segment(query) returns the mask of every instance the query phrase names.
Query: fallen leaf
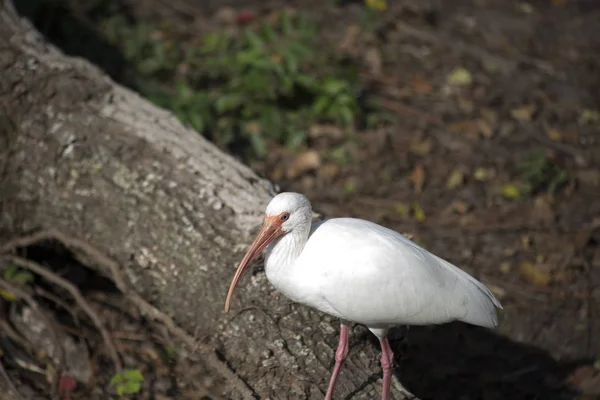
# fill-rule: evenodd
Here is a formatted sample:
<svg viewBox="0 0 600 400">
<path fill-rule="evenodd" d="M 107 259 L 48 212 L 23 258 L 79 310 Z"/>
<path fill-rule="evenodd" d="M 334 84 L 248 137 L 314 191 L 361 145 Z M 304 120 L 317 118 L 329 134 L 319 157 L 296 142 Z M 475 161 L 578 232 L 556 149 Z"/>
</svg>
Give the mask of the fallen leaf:
<svg viewBox="0 0 600 400">
<path fill-rule="evenodd" d="M 560 7 L 565 5 L 566 4 L 566 0 L 552 0 L 552 5 L 556 7 Z"/>
<path fill-rule="evenodd" d="M 497 123 L 497 116 L 496 112 L 491 109 L 487 108 L 483 108 L 480 112 L 484 120 L 489 124 L 493 126 Z"/>
<path fill-rule="evenodd" d="M 535 264 L 529 261 L 524 261 L 519 265 L 519 269 L 522 277 L 529 282 L 537 286 L 546 286 L 550 284 L 552 279 L 549 273 L 545 271 L 540 270 Z"/>
<path fill-rule="evenodd" d="M 422 164 L 418 164 L 413 170 L 410 176 L 410 179 L 413 184 L 414 191 L 418 194 L 422 193 L 423 188 L 425 181 L 425 170 L 423 165 Z"/>
<path fill-rule="evenodd" d="M 535 111 L 535 105 L 531 104 L 527 104 L 529 105 L 524 105 L 518 108 L 511 110 L 511 115 L 513 119 L 520 121 L 530 121 L 532 118 L 533 114 Z"/>
<path fill-rule="evenodd" d="M 510 111 L 512 118 L 521 121 L 530 121 L 535 110 L 535 107 L 532 105 L 525 105 Z"/>
<path fill-rule="evenodd" d="M 345 183 L 343 188 L 345 192 L 351 194 L 351 193 L 355 193 L 357 189 L 357 187 L 355 183 L 351 181 L 349 181 Z"/>
<path fill-rule="evenodd" d="M 410 213 L 410 209 L 409 205 L 405 203 L 399 202 L 396 206 L 396 212 L 402 216 L 403 217 L 408 217 Z"/>
<path fill-rule="evenodd" d="M 448 178 L 446 184 L 446 189 L 451 190 L 455 189 L 460 186 L 464 183 L 464 172 L 457 168 L 453 170 Z"/>
<path fill-rule="evenodd" d="M 487 121 L 483 119 L 479 119 L 478 121 L 477 119 L 477 125 L 482 136 L 489 139 L 489 138 L 493 137 L 494 133 L 494 131 L 490 125 Z"/>
<path fill-rule="evenodd" d="M 477 168 L 476 168 L 473 175 L 475 179 L 482 182 L 487 181 L 491 179 L 495 176 L 496 172 L 495 169 L 491 168 L 479 167 Z"/>
<path fill-rule="evenodd" d="M 563 140 L 563 134 L 558 129 L 554 128 L 547 127 L 546 130 L 546 134 L 550 140 L 557 142 L 559 142 Z"/>
<path fill-rule="evenodd" d="M 456 67 L 451 71 L 447 77 L 447 83 L 453 86 L 469 86 L 472 82 L 472 76 L 470 72 L 466 69 L 462 67 Z"/>
<path fill-rule="evenodd" d="M 583 109 L 581 112 L 578 122 L 582 125 L 588 123 L 595 123 L 600 122 L 600 114 L 598 111 L 589 109 Z"/>
<path fill-rule="evenodd" d="M 387 6 L 387 1 L 385 0 L 365 0 L 365 5 L 369 8 L 370 8 L 374 9 L 378 11 L 382 11 L 386 10 Z"/>
<path fill-rule="evenodd" d="M 341 168 L 337 165 L 332 163 L 329 163 L 322 166 L 319 171 L 319 174 L 323 177 L 327 179 L 331 179 L 336 177 L 339 173 Z"/>
<path fill-rule="evenodd" d="M 470 207 L 470 205 L 464 201 L 460 200 L 453 200 L 450 206 L 451 210 L 459 214 L 466 214 Z"/>
<path fill-rule="evenodd" d="M 466 134 L 469 138 L 474 139 L 479 139 L 479 133 L 480 129 L 477 122 L 472 120 L 466 120 L 464 121 L 454 122 L 448 125 L 449 132 Z"/>
<path fill-rule="evenodd" d="M 586 365 L 578 368 L 568 377 L 567 382 L 572 386 L 578 389 L 581 393 L 582 398 L 597 398 L 596 396 L 600 395 L 600 373 L 598 373 L 598 369 L 591 365 Z"/>
<path fill-rule="evenodd" d="M 500 264 L 500 268 L 499 268 L 502 273 L 507 274 L 512 270 L 512 268 L 511 264 L 507 262 L 504 262 Z"/>
<path fill-rule="evenodd" d="M 310 150 L 305 152 L 298 155 L 293 162 L 287 169 L 287 176 L 289 179 L 293 179 L 309 171 L 317 169 L 321 164 L 321 160 L 320 156 L 318 152 L 314 150 Z"/>
<path fill-rule="evenodd" d="M 242 11 L 237 14 L 237 16 L 236 20 L 238 24 L 246 24 L 252 21 L 256 18 L 256 14 L 254 12 L 250 11 Z"/>
<path fill-rule="evenodd" d="M 338 51 L 343 54 L 348 54 L 352 55 L 357 53 L 359 47 L 357 44 L 358 40 L 361 30 L 360 25 L 352 24 L 347 27 L 343 37 L 338 47 Z"/>
<path fill-rule="evenodd" d="M 215 22 L 216 20 L 220 25 L 227 26 L 235 25 L 237 17 L 237 13 L 235 9 L 230 7 L 225 7 L 218 10 L 214 15 Z"/>
<path fill-rule="evenodd" d="M 546 224 L 554 222 L 555 218 L 555 214 L 553 210 L 552 206 L 550 202 L 549 196 L 545 195 L 540 195 L 535 198 L 531 214 L 531 218 L 533 222 L 542 223 L 546 223 Z"/>
<path fill-rule="evenodd" d="M 318 124 L 310 126 L 308 131 L 308 135 L 311 139 L 325 137 L 330 138 L 336 140 L 342 139 L 344 136 L 344 131 L 339 127 L 335 125 Z"/>
<path fill-rule="evenodd" d="M 77 383 L 76 379 L 68 375 L 64 375 L 60 377 L 57 390 L 59 396 L 66 399 L 70 399 L 70 394 L 77 388 Z"/>
<path fill-rule="evenodd" d="M 415 140 L 411 142 L 410 147 L 410 151 L 415 154 L 422 156 L 428 155 L 431 151 L 433 146 L 433 141 L 430 139 L 424 139 L 426 140 L 419 141 Z"/>
<path fill-rule="evenodd" d="M 426 94 L 430 93 L 433 91 L 433 87 L 431 83 L 417 75 L 413 75 L 411 79 L 410 83 L 412 87 L 415 91 L 419 93 Z"/>
<path fill-rule="evenodd" d="M 417 203 L 414 203 L 412 207 L 413 211 L 413 214 L 415 218 L 418 222 L 422 222 L 426 220 L 426 216 L 425 212 L 421 206 Z"/>
<path fill-rule="evenodd" d="M 518 199 L 521 195 L 521 191 L 519 187 L 514 184 L 510 183 L 509 183 L 502 186 L 501 191 L 502 196 L 508 199 Z"/>
<path fill-rule="evenodd" d="M 378 48 L 374 47 L 370 47 L 365 53 L 363 57 L 363 60 L 368 70 L 372 75 L 376 76 L 380 76 L 382 72 L 382 58 L 381 53 Z"/>
</svg>

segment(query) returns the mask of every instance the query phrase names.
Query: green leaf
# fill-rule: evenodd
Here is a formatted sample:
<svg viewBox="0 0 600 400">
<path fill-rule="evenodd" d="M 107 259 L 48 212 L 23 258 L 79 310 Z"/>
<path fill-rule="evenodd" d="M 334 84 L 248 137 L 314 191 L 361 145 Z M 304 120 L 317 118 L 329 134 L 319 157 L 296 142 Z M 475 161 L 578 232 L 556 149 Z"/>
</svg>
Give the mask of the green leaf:
<svg viewBox="0 0 600 400">
<path fill-rule="evenodd" d="M 282 33 L 285 36 L 290 36 L 293 32 L 293 28 L 291 19 L 290 15 L 286 12 L 282 12 L 281 14 L 280 12 L 280 25 Z"/>
<path fill-rule="evenodd" d="M 262 158 L 266 153 L 266 144 L 263 137 L 259 134 L 248 134 L 248 138 L 249 140 L 253 150 L 259 158 Z"/>
<path fill-rule="evenodd" d="M 329 108 L 331 104 L 331 102 L 329 98 L 325 96 L 320 96 L 314 101 L 312 109 L 313 111 L 317 117 L 317 118 L 323 114 L 327 108 Z"/>
<path fill-rule="evenodd" d="M 215 103 L 215 108 L 217 112 L 221 114 L 232 110 L 240 106 L 245 98 L 241 94 L 237 93 L 228 93 L 219 97 Z"/>
<path fill-rule="evenodd" d="M 347 107 L 343 107 L 338 110 L 338 114 L 340 121 L 346 125 L 350 125 L 353 123 L 354 119 L 354 114 L 352 110 Z"/>
<path fill-rule="evenodd" d="M 243 33 L 243 37 L 244 39 L 252 50 L 260 52 L 264 51 L 265 47 L 265 45 L 262 39 L 251 29 L 245 29 Z"/>
<path fill-rule="evenodd" d="M 335 96 L 343 91 L 348 89 L 347 83 L 341 80 L 333 78 L 329 78 L 324 81 L 322 89 L 326 93 L 331 96 Z"/>
<path fill-rule="evenodd" d="M 188 114 L 188 119 L 190 124 L 193 129 L 200 133 L 203 133 L 205 129 L 206 125 L 203 119 L 199 114 L 192 112 Z"/>
<path fill-rule="evenodd" d="M 116 386 L 116 391 L 119 396 L 130 394 L 135 394 L 140 392 L 141 385 L 144 381 L 143 375 L 139 369 L 126 369 L 114 375 L 111 379 L 109 385 L 112 386 Z"/>
<path fill-rule="evenodd" d="M 117 386 L 117 394 L 120 396 L 139 393 L 141 386 L 140 382 L 132 381 L 127 381 Z"/>
<path fill-rule="evenodd" d="M 295 150 L 306 141 L 307 136 L 304 130 L 296 129 L 292 127 L 289 130 L 288 136 L 286 142 L 286 147 L 291 150 Z"/>
</svg>

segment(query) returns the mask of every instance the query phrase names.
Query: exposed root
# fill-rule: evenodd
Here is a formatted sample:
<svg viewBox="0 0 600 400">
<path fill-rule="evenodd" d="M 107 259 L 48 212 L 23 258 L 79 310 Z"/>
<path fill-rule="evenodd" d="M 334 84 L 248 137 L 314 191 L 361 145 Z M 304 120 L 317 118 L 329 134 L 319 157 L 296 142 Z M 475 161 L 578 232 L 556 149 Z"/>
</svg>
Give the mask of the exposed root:
<svg viewBox="0 0 600 400">
<path fill-rule="evenodd" d="M 59 336 L 55 326 L 42 310 L 40 306 L 30 294 L 14 285 L 0 278 L 0 287 L 7 291 L 8 291 L 26 302 L 31 308 L 35 312 L 43 319 L 48 326 L 58 349 L 59 364 L 56 370 L 60 370 L 65 363 L 65 356 L 63 348 L 60 344 Z M 8 332 L 16 333 L 12 329 Z"/>
<path fill-rule="evenodd" d="M 85 241 L 71 236 L 54 229 L 47 229 L 35 233 L 11 240 L 0 246 L 0 253 L 12 252 L 18 248 L 30 246 L 39 242 L 47 240 L 56 240 L 75 253 L 79 252 L 88 257 L 91 262 L 111 273 L 113 282 L 125 297 L 138 307 L 141 313 L 153 320 L 162 324 L 180 341 L 186 345 L 192 351 L 198 351 L 204 355 L 203 360 L 233 386 L 246 399 L 254 399 L 258 397 L 248 384 L 232 371 L 226 363 L 220 360 L 214 348 L 198 341 L 175 323 L 171 317 L 163 313 L 142 298 L 139 294 L 129 287 L 122 275 L 120 265 L 101 251 Z M 28 269 L 28 265 L 24 265 L 19 261 L 25 261 L 29 266 L 33 265 L 37 268 L 31 270 L 43 276 L 57 276 L 36 264 L 12 255 L 9 259 Z M 53 280 L 53 281 L 68 290 L 80 305 L 82 304 L 67 287 Z M 66 282 L 78 295 L 82 299 L 79 290 L 70 283 Z M 110 341 L 112 348 L 116 355 L 112 341 Z"/>
<path fill-rule="evenodd" d="M 8 374 L 1 360 L 0 361 L 0 373 L 5 379 L 10 390 L 14 392 L 18 399 L 23 400 L 24 400 L 23 396 L 20 393 L 16 387 L 14 383 Z"/>
<path fill-rule="evenodd" d="M 117 371 L 122 371 L 122 363 L 118 353 L 110 335 L 98 315 L 83 296 L 77 287 L 70 282 L 51 271 L 43 267 L 37 263 L 20 257 L 10 255 L 6 255 L 1 258 L 25 268 L 41 276 L 47 280 L 61 287 L 69 292 L 76 302 L 90 318 L 102 336 L 104 343 L 114 364 Z"/>
</svg>

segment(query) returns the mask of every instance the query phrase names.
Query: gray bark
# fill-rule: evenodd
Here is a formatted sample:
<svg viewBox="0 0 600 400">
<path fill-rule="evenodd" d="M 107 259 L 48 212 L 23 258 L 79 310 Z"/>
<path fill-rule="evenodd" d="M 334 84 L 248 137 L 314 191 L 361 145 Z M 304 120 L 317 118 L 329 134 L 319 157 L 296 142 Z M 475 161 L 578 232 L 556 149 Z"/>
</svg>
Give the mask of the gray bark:
<svg viewBox="0 0 600 400">
<path fill-rule="evenodd" d="M 115 83 L 87 61 L 66 56 L 50 44 L 26 21 L 17 16 L 10 1 L 5 1 L 0 13 L 0 238 L 51 227 L 75 237 L 83 238 L 116 260 L 133 289 L 158 309 L 172 317 L 178 325 L 212 348 L 258 397 L 265 399 L 319 399 L 326 389 L 337 341 L 338 321 L 301 306 L 291 304 L 269 285 L 264 274 L 246 275 L 236 293 L 231 314 L 224 314 L 223 305 L 227 287 L 243 252 L 260 223 L 265 205 L 274 192 L 271 184 L 194 132 L 181 125 L 172 114 L 151 104 L 133 92 Z M 367 343 L 353 341 L 353 347 L 340 379 L 335 397 L 343 398 L 353 391 L 355 400 L 379 397 L 380 381 L 361 387 L 372 374 L 380 373 L 378 349 Z M 225 397 L 235 399 L 244 396 L 233 383 Z M 105 275 L 110 277 L 110 271 L 100 270 Z"/>
</svg>

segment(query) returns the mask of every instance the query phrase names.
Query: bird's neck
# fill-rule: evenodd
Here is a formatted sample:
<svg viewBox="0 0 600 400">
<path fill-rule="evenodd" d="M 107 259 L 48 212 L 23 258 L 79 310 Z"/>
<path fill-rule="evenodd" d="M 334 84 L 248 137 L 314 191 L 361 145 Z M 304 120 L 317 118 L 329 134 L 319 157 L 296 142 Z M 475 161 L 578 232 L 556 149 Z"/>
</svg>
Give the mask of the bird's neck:
<svg viewBox="0 0 600 400">
<path fill-rule="evenodd" d="M 268 275 L 283 273 L 287 271 L 291 272 L 290 268 L 302 252 L 308 240 L 310 231 L 311 224 L 309 223 L 304 226 L 298 227 L 292 231 L 282 236 L 269 245 L 267 249 L 265 261 L 265 266 Z"/>
</svg>

